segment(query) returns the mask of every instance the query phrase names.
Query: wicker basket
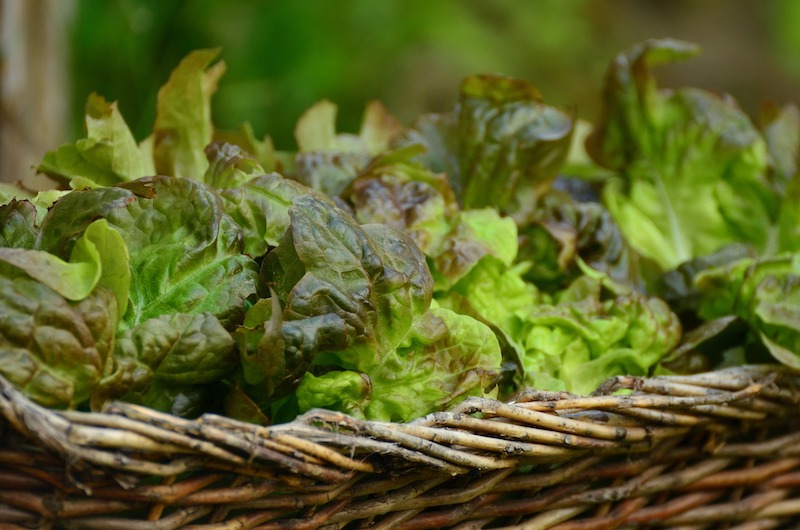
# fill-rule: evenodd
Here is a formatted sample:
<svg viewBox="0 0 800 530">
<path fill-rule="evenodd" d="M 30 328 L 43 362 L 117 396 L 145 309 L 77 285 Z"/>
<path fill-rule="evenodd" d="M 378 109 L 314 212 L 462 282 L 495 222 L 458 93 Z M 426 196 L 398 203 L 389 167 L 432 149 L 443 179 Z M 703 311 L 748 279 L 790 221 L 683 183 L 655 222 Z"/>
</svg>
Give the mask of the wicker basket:
<svg viewBox="0 0 800 530">
<path fill-rule="evenodd" d="M 753 366 L 692 376 L 651 378 L 617 377 L 590 397 L 538 392 L 522 393 L 514 403 L 472 398 L 451 409 L 403 425 L 364 421 L 328 411 L 313 410 L 291 423 L 264 428 L 210 415 L 191 422 L 128 404 L 114 404 L 103 413 L 56 412 L 34 405 L 0 377 L 0 528 L 149 529 L 333 529 L 348 528 L 397 529 L 479 528 L 589 530 L 620 528 L 745 529 L 800 528 L 800 377 L 775 366 Z"/>
</svg>

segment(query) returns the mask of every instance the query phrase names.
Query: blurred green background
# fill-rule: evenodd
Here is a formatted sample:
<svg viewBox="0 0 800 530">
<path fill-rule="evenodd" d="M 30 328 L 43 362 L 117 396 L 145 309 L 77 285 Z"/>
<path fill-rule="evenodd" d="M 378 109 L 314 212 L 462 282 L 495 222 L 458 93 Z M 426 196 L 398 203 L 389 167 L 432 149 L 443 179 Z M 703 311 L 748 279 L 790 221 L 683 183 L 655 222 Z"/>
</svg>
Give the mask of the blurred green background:
<svg viewBox="0 0 800 530">
<path fill-rule="evenodd" d="M 138 140 L 146 138 L 153 124 L 157 91 L 183 56 L 197 48 L 220 47 L 228 69 L 212 102 L 216 127 L 229 130 L 248 120 L 258 136 L 271 135 L 278 149 L 294 149 L 293 126 L 302 112 L 323 97 L 339 104 L 339 130 L 356 131 L 366 102 L 380 98 L 405 125 L 424 112 L 446 111 L 453 106 L 461 79 L 474 73 L 501 73 L 535 82 L 549 104 L 574 107 L 581 118 L 591 121 L 597 117 L 604 71 L 615 54 L 649 37 L 676 37 L 700 44 L 704 51 L 699 58 L 658 70 L 659 82 L 666 86 L 691 85 L 733 94 L 752 116 L 765 98 L 781 104 L 800 100 L 800 0 L 0 0 L 0 181 L 22 181 L 34 189 L 53 185 L 32 170 L 46 151 L 83 136 L 83 105 L 92 90 L 116 101 Z"/>
<path fill-rule="evenodd" d="M 279 149 L 293 148 L 292 128 L 299 115 L 317 100 L 328 98 L 340 106 L 340 130 L 356 130 L 366 101 L 380 99 L 406 124 L 422 112 L 449 110 L 454 101 L 460 80 L 469 73 L 490 72 L 525 78 L 538 85 L 548 103 L 575 106 L 581 118 L 592 120 L 597 113 L 603 74 L 612 56 L 641 39 L 667 36 L 691 40 L 704 46 L 703 56 L 687 63 L 663 69 L 660 76 L 666 85 L 691 84 L 733 94 L 753 114 L 763 98 L 783 102 L 800 99 L 800 25 L 800 2 L 789 0 L 347 0 L 77 0 L 70 35 L 71 106 L 70 137 L 81 135 L 83 102 L 91 90 L 116 101 L 138 139 L 146 137 L 153 122 L 156 91 L 180 59 L 192 49 L 219 46 L 228 68 L 213 103 L 215 125 L 229 129 L 249 120 L 258 135 L 270 134 Z"/>
</svg>

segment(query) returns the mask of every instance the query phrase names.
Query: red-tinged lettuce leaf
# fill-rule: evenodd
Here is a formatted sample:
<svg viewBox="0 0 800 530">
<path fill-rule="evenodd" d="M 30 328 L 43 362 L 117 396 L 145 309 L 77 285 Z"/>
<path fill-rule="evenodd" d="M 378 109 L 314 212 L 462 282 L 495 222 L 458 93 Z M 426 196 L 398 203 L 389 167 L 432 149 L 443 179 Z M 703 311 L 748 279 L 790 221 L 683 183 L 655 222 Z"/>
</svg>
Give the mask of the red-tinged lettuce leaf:
<svg viewBox="0 0 800 530">
<path fill-rule="evenodd" d="M 371 393 L 360 402 L 359 410 L 368 417 L 387 420 L 408 420 L 422 413 L 432 411 L 463 395 L 481 394 L 499 373 L 501 358 L 496 338 L 489 328 L 470 317 L 446 314 L 445 320 L 430 310 L 433 283 L 423 255 L 407 236 L 384 225 L 374 224 L 361 226 L 348 215 L 324 201 L 308 196 L 297 198 L 290 211 L 291 227 L 281 244 L 267 256 L 262 267 L 263 280 L 273 288 L 283 305 L 283 334 L 287 367 L 304 361 L 307 366 L 322 366 L 325 372 L 342 369 L 366 375 Z M 316 380 L 309 378 L 309 388 L 297 390 L 307 406 L 317 406 L 323 402 L 341 402 L 340 397 L 328 395 L 321 397 Z M 322 378 L 331 389 L 339 388 L 341 375 Z"/>
<path fill-rule="evenodd" d="M 213 140 L 213 128 L 211 120 L 211 97 L 216 90 L 218 81 L 226 70 L 223 61 L 209 66 L 219 55 L 219 48 L 193 51 L 180 62 L 171 74 L 169 80 L 158 92 L 156 119 L 153 132 L 153 155 L 156 170 L 159 174 L 201 180 L 209 166 L 203 149 Z"/>
<path fill-rule="evenodd" d="M 293 180 L 286 179 L 276 173 L 264 174 L 262 168 L 248 155 L 235 146 L 227 144 L 211 144 L 206 151 L 209 157 L 210 167 L 206 174 L 206 183 L 216 187 L 224 209 L 244 231 L 244 253 L 254 257 L 262 256 L 270 246 L 276 246 L 289 225 L 288 209 L 294 199 L 302 195 L 311 194 L 323 200 L 322 194 Z"/>
<path fill-rule="evenodd" d="M 299 150 L 296 156 L 294 177 L 302 183 L 331 197 L 339 195 L 374 156 L 387 149 L 391 140 L 401 132 L 402 128 L 395 118 L 378 102 L 369 103 L 365 112 L 359 135 L 336 133 L 335 122 L 337 107 L 329 101 L 322 101 L 307 110 L 299 120 L 295 129 L 295 135 Z"/>
<path fill-rule="evenodd" d="M 0 206 L 0 247 L 11 248 L 30 249 L 34 247 L 39 231 L 36 223 L 37 211 L 34 205 L 29 201 L 12 199 L 9 203 Z"/>
<path fill-rule="evenodd" d="M 742 241 L 761 247 L 768 243 L 777 203 L 766 178 L 766 145 L 747 116 L 731 98 L 692 88 L 660 91 L 651 72 L 653 66 L 694 56 L 699 50 L 689 43 L 665 39 L 647 41 L 618 56 L 611 65 L 606 78 L 603 115 L 587 142 L 588 151 L 600 165 L 617 172 L 617 176 L 608 180 L 603 193 L 603 200 L 632 246 L 642 255 L 653 260 L 666 271 L 689 259 L 711 253 L 730 243 Z"/>
<path fill-rule="evenodd" d="M 115 297 L 111 291 L 103 288 L 96 288 L 79 302 L 70 302 L 52 289 L 14 267 L 0 264 L 0 340 L 0 373 L 33 400 L 42 405 L 55 408 L 73 408 L 87 400 L 94 391 L 104 371 L 107 359 L 114 346 L 114 338 L 118 317 Z"/>
<path fill-rule="evenodd" d="M 233 373 L 237 366 L 233 339 L 217 318 L 208 313 L 194 314 L 184 314 L 176 313 L 147 320 L 118 335 L 112 361 L 92 398 L 93 409 L 99 409 L 107 400 L 120 399 L 175 413 L 194 410 L 188 400 L 198 399 L 202 394 L 202 390 L 194 388 L 216 382 Z"/>
<path fill-rule="evenodd" d="M 736 315 L 749 325 L 751 335 L 761 341 L 774 358 L 793 369 L 800 369 L 800 254 L 790 254 L 769 258 L 744 258 L 718 267 L 705 270 L 697 274 L 694 279 L 694 287 L 699 295 L 698 312 L 706 321 Z"/>
<path fill-rule="evenodd" d="M 767 146 L 771 171 L 771 184 L 777 193 L 783 193 L 787 185 L 797 173 L 800 160 L 800 110 L 796 105 L 790 104 L 780 108 L 772 104 L 765 104 L 759 116 L 760 128 Z"/>
<path fill-rule="evenodd" d="M 363 224 L 376 223 L 385 224 L 408 234 L 426 255 L 441 247 L 443 236 L 451 230 L 450 219 L 459 212 L 454 192 L 445 174 L 432 172 L 413 159 L 425 150 L 419 145 L 411 145 L 376 157 L 350 184 L 339 196 L 352 210 L 356 219 Z"/>
<path fill-rule="evenodd" d="M 637 287 L 641 282 L 639 256 L 628 244 L 610 213 L 601 204 L 594 202 L 583 202 L 572 199 L 568 194 L 559 190 L 551 190 L 542 197 L 531 223 L 520 228 L 520 247 L 517 261 L 531 263 L 524 277 L 540 287 L 551 291 L 563 288 L 583 273 L 578 265 L 579 259 L 593 269 L 607 274 L 616 281 Z"/>
<path fill-rule="evenodd" d="M 402 138 L 401 143 L 422 143 L 429 151 L 421 160 L 434 171 L 448 173 L 463 208 L 479 208 L 491 206 L 522 221 L 526 220 L 538 197 L 547 190 L 569 151 L 574 119 L 570 114 L 543 104 L 538 90 L 528 82 L 501 76 L 482 75 L 467 77 L 462 84 L 459 102 L 452 115 L 424 117 Z"/>
<path fill-rule="evenodd" d="M 100 96 L 93 93 L 88 98 L 85 118 L 87 137 L 64 145 L 58 149 L 47 153 L 37 169 L 41 172 L 66 184 L 78 178 L 83 185 L 100 186 L 112 186 L 120 182 L 125 182 L 155 173 L 152 162 L 137 144 L 131 132 L 117 108 L 116 103 L 109 103 Z"/>
<path fill-rule="evenodd" d="M 223 143 L 211 142 L 204 150 L 209 166 L 202 180 L 211 187 L 219 189 L 238 187 L 259 176 L 264 174 L 264 170 L 252 156 L 235 145 Z"/>
<path fill-rule="evenodd" d="M 263 140 L 257 139 L 250 123 L 246 122 L 240 125 L 238 129 L 231 131 L 227 131 L 216 129 L 214 130 L 213 141 L 219 143 L 225 143 L 235 145 L 239 147 L 251 155 L 263 169 L 266 172 L 279 172 L 283 173 L 287 171 L 287 158 L 291 154 L 283 152 L 277 152 L 270 137 L 266 135 Z"/>
<path fill-rule="evenodd" d="M 209 187 L 193 180 L 164 177 L 154 177 L 135 181 L 119 187 L 80 191 L 74 191 L 60 199 L 47 215 L 42 223 L 39 248 L 57 255 L 69 255 L 76 239 L 81 236 L 92 219 L 105 218 L 110 226 L 121 234 L 129 249 L 131 277 L 130 304 L 121 324 L 124 328 L 132 327 L 153 317 L 178 313 L 198 314 L 210 311 L 231 329 L 243 318 L 244 300 L 255 294 L 257 274 L 256 264 L 243 253 L 243 231 L 224 210 L 218 196 Z"/>
</svg>

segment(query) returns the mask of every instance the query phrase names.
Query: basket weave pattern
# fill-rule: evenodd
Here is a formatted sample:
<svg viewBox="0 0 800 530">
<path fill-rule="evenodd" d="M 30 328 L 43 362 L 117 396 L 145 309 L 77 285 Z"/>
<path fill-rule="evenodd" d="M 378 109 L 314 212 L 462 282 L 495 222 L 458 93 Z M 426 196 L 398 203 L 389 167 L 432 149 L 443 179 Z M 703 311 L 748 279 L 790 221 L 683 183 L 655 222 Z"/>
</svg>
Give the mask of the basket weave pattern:
<svg viewBox="0 0 800 530">
<path fill-rule="evenodd" d="M 623 528 L 744 529 L 800 528 L 800 377 L 773 366 L 737 368 L 692 376 L 649 378 L 617 377 L 588 398 L 560 393 L 524 392 L 512 403 L 472 397 L 452 409 L 403 424 L 363 421 L 336 412 L 313 410 L 288 424 L 260 427 L 209 414 L 191 422 L 121 402 L 100 413 L 46 410 L 30 402 L 0 378 L 0 528 L 161 529 L 332 529 L 351 528 L 398 529 L 479 528 L 586 530 Z M 633 391 L 619 396 L 619 388 Z"/>
</svg>

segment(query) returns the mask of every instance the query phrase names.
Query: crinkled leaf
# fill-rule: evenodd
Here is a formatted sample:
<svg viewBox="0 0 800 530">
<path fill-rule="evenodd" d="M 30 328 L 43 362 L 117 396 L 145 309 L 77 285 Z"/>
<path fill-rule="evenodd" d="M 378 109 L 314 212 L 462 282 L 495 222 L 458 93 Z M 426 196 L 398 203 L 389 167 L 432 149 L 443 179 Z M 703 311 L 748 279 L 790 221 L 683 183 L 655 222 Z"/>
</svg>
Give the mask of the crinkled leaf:
<svg viewBox="0 0 800 530">
<path fill-rule="evenodd" d="M 520 228 L 520 254 L 517 259 L 522 262 L 530 262 L 532 266 L 525 276 L 538 285 L 550 288 L 561 288 L 581 274 L 578 264 L 579 259 L 593 269 L 606 273 L 615 280 L 632 286 L 640 283 L 638 255 L 628 245 L 615 221 L 603 206 L 595 202 L 581 202 L 574 200 L 564 192 L 552 189 L 542 199 L 531 224 Z"/>
<path fill-rule="evenodd" d="M 286 179 L 276 173 L 255 177 L 245 184 L 235 188 L 222 190 L 219 193 L 225 210 L 237 223 L 242 228 L 244 235 L 244 252 L 249 255 L 255 257 L 265 254 L 268 248 L 277 246 L 289 226 L 288 210 L 294 199 L 303 195 L 312 194 L 322 199 L 322 195 L 293 180 Z"/>
<path fill-rule="evenodd" d="M 244 313 L 244 300 L 255 294 L 257 272 L 255 263 L 241 252 L 243 244 L 242 231 L 223 210 L 220 199 L 210 188 L 194 180 L 163 177 L 136 180 L 121 187 L 72 192 L 58 201 L 45 218 L 41 229 L 40 248 L 56 254 L 69 253 L 76 238 L 80 236 L 92 220 L 102 217 L 121 234 L 129 249 L 131 262 L 131 280 L 130 305 L 123 322 L 123 327 L 130 327 L 159 315 L 212 312 L 227 326 L 235 326 Z"/>
<path fill-rule="evenodd" d="M 13 199 L 7 204 L 0 205 L 0 247 L 30 249 L 34 247 L 39 230 L 36 224 L 37 211 L 33 204 L 27 200 L 19 200 Z"/>
<path fill-rule="evenodd" d="M 775 205 L 766 178 L 766 148 L 764 142 L 748 118 L 731 99 L 697 89 L 659 90 L 650 70 L 652 66 L 694 56 L 698 50 L 693 44 L 666 39 L 648 41 L 618 56 L 611 65 L 606 79 L 603 116 L 586 143 L 590 153 L 601 166 L 617 171 L 618 177 L 609 180 L 603 194 L 604 201 L 632 246 L 666 271 L 691 258 L 712 253 L 726 244 L 739 240 L 761 245 L 767 241 Z"/>
<path fill-rule="evenodd" d="M 482 209 L 478 210 L 462 210 L 452 220 L 451 229 L 442 240 L 440 248 L 429 251 L 432 261 L 432 272 L 436 281 L 436 290 L 447 290 L 464 276 L 485 256 L 493 256 L 509 267 L 513 263 L 518 250 L 517 226 L 511 218 L 499 216 L 495 209 Z"/>
<path fill-rule="evenodd" d="M 695 285 L 699 278 L 706 271 L 717 270 L 735 263 L 741 264 L 743 259 L 756 257 L 753 249 L 740 243 L 727 246 L 712 254 L 695 258 L 662 275 L 655 284 L 654 292 L 663 299 L 678 313 L 693 312 L 705 312 L 700 306 L 702 298 L 701 291 L 711 288 L 709 282 L 704 286 Z M 715 299 L 725 308 L 706 315 L 709 321 L 732 313 L 732 302 L 727 294 L 721 298 Z M 708 282 L 711 277 L 707 277 L 702 283 Z"/>
<path fill-rule="evenodd" d="M 233 339 L 217 318 L 208 313 L 192 314 L 175 313 L 147 320 L 118 335 L 113 356 L 113 364 L 101 381 L 98 390 L 92 398 L 93 407 L 97 408 L 109 399 L 120 399 L 155 407 L 161 410 L 171 410 L 178 395 L 192 387 L 217 381 L 233 373 L 237 365 Z M 164 389 L 171 387 L 178 391 L 166 394 L 172 396 L 172 401 L 167 403 Z"/>
<path fill-rule="evenodd" d="M 726 265 L 704 271 L 696 276 L 694 285 L 699 294 L 699 312 L 704 319 L 719 318 L 734 315 L 746 322 L 754 336 L 758 337 L 777 360 L 795 369 L 800 368 L 800 293 L 800 255 L 795 254 L 761 259 L 745 258 Z"/>
<path fill-rule="evenodd" d="M 255 159 L 236 145 L 212 142 L 205 148 L 205 152 L 209 166 L 202 181 L 215 188 L 233 188 L 241 186 L 260 175 L 264 175 L 264 171 Z"/>
<path fill-rule="evenodd" d="M 290 211 L 291 224 L 288 241 L 284 241 L 275 252 L 268 255 L 264 267 L 272 271 L 272 280 L 275 290 L 285 303 L 285 320 L 292 320 L 321 316 L 331 313 L 340 317 L 351 332 L 353 340 L 370 344 L 378 350 L 391 350 L 407 332 L 413 321 L 426 311 L 431 299 L 431 279 L 422 254 L 407 237 L 382 225 L 359 226 L 353 219 L 325 202 L 310 196 L 304 196 L 297 199 Z M 343 363 L 355 365 L 358 361 L 353 351 Z"/>
<path fill-rule="evenodd" d="M 370 376 L 372 394 L 365 414 L 369 418 L 387 421 L 409 421 L 434 411 L 440 410 L 468 396 L 481 395 L 497 382 L 502 361 L 502 357 L 496 336 L 489 328 L 471 317 L 440 308 L 434 308 L 417 320 L 408 337 L 392 355 L 386 355 L 378 366 L 364 372 Z"/>
<path fill-rule="evenodd" d="M 548 189 L 556 173 L 568 154 L 574 119 L 567 113 L 543 104 L 538 90 L 527 82 L 501 76 L 481 75 L 466 78 L 462 84 L 459 102 L 453 117 L 425 118 L 404 138 L 403 143 L 421 142 L 430 150 L 423 159 L 433 171 L 449 173 L 463 208 L 477 208 L 492 206 L 519 219 L 526 219 L 538 196 Z"/>
<path fill-rule="evenodd" d="M 98 383 L 103 372 L 107 358 L 113 348 L 117 317 L 116 300 L 111 292 L 102 288 L 95 289 L 79 302 L 71 302 L 42 283 L 12 267 L 0 265 L 0 338 L 0 373 L 33 400 L 45 406 L 58 408 L 75 407 L 89 398 Z"/>
<path fill-rule="evenodd" d="M 496 339 L 489 328 L 471 318 L 441 320 L 430 310 L 432 279 L 419 250 L 407 236 L 384 225 L 374 224 L 359 226 L 356 221 L 328 203 L 309 196 L 297 198 L 290 211 L 291 227 L 281 244 L 264 261 L 264 276 L 283 302 L 283 333 L 288 364 L 303 358 L 309 363 L 357 372 L 369 377 L 371 392 L 358 407 L 368 418 L 409 420 L 422 410 L 430 411 L 461 395 L 480 393 L 499 372 L 500 354 Z M 336 396 L 319 396 L 319 386 L 309 378 L 308 402 L 316 406 L 326 400 L 344 405 Z M 319 383 L 335 389 L 339 376 L 330 376 Z M 473 326 L 473 330 L 466 331 L 467 321 Z"/>
<path fill-rule="evenodd" d="M 323 408 L 341 411 L 357 417 L 365 417 L 366 413 L 365 409 L 369 402 L 372 392 L 370 377 L 358 372 L 344 370 L 328 372 L 319 376 L 309 373 L 304 374 L 296 392 L 299 409 L 305 411 L 316 408 Z"/>
<path fill-rule="evenodd" d="M 442 239 L 450 229 L 450 219 L 459 211 L 454 192 L 445 174 L 432 172 L 412 158 L 422 153 L 423 148 L 419 145 L 412 145 L 395 151 L 391 151 L 374 159 L 340 195 L 354 211 L 354 216 L 362 223 L 382 223 L 407 232 L 424 253 L 429 253 L 440 247 Z"/>
<path fill-rule="evenodd" d="M 615 296 L 606 300 L 601 297 L 600 281 L 584 276 L 579 279 L 570 296 L 564 297 L 555 305 L 541 305 L 533 310 L 527 320 L 528 330 L 524 342 L 526 351 L 524 360 L 527 385 L 542 390 L 565 390 L 581 394 L 591 393 L 608 377 L 623 374 L 644 375 L 680 342 L 682 324 L 662 300 L 633 293 Z"/>
<path fill-rule="evenodd" d="M 372 102 L 367 106 L 359 135 L 345 134 L 337 134 L 335 123 L 337 106 L 328 101 L 321 101 L 305 112 L 298 122 L 294 132 L 299 149 L 295 163 L 295 178 L 302 183 L 332 197 L 339 195 L 367 164 L 373 156 L 387 149 L 390 141 L 403 129 L 396 120 L 379 102 Z"/>
<path fill-rule="evenodd" d="M 209 66 L 219 55 L 219 49 L 194 50 L 173 70 L 167 83 L 161 87 L 158 93 L 157 112 L 153 134 L 153 152 L 156 170 L 159 174 L 201 180 L 209 166 L 203 150 L 212 141 L 213 131 L 211 120 L 211 97 L 216 90 L 218 81 L 226 69 L 223 61 Z"/>
<path fill-rule="evenodd" d="M 86 106 L 86 123 L 87 137 L 72 143 L 66 144 L 56 150 L 47 153 L 37 169 L 55 179 L 66 182 L 79 178 L 99 186 L 112 186 L 119 182 L 125 182 L 153 173 L 152 164 L 140 150 L 131 132 L 117 108 L 117 103 L 109 103 L 100 96 L 94 93 L 89 96 Z"/>
</svg>

